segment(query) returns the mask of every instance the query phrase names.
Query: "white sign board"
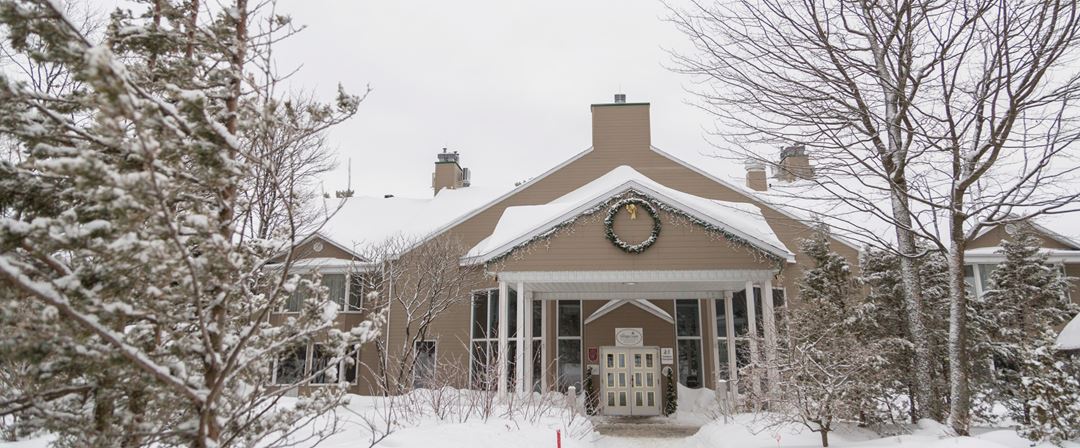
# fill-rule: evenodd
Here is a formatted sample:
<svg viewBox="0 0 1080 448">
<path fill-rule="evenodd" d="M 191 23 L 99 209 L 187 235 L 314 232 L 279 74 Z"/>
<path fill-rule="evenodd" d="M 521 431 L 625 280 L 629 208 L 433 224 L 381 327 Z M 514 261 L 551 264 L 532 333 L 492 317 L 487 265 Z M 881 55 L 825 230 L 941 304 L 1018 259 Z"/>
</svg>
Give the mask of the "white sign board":
<svg viewBox="0 0 1080 448">
<path fill-rule="evenodd" d="M 667 347 L 663 347 L 661 350 L 661 365 L 669 365 L 674 363 L 674 357 L 673 348 Z"/>
<path fill-rule="evenodd" d="M 643 345 L 643 332 L 642 328 L 616 328 L 615 337 L 616 346 L 625 347 L 638 347 Z"/>
</svg>

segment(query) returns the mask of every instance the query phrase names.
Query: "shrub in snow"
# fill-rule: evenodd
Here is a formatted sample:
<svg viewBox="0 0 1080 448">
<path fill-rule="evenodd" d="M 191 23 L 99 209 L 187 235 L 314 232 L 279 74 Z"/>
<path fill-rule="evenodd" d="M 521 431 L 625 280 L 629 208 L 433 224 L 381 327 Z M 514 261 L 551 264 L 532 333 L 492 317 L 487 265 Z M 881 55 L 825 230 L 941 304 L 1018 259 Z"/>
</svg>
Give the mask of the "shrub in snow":
<svg viewBox="0 0 1080 448">
<path fill-rule="evenodd" d="M 591 367 L 590 367 L 585 370 L 584 389 L 584 406 L 587 415 L 596 415 L 599 398 L 599 393 L 596 388 Z"/>
<path fill-rule="evenodd" d="M 873 392 L 878 378 L 875 374 L 885 365 L 887 345 L 873 339 L 865 340 L 859 332 L 857 285 L 854 280 L 852 269 L 845 258 L 831 251 L 826 233 L 822 230 L 803 242 L 802 249 L 813 262 L 813 267 L 805 271 L 799 283 L 800 298 L 805 302 L 790 308 L 787 317 L 787 344 L 780 344 L 775 368 L 778 373 L 775 384 L 766 384 L 758 401 L 768 400 L 773 424 L 799 423 L 820 434 L 822 446 L 829 446 L 829 433 L 843 420 L 858 420 L 861 414 L 871 406 Z"/>
<path fill-rule="evenodd" d="M 679 384 L 674 373 L 674 369 L 669 367 L 665 372 L 666 382 L 664 410 L 664 415 L 669 416 L 675 413 L 678 409 L 678 396 L 677 389 Z"/>
</svg>

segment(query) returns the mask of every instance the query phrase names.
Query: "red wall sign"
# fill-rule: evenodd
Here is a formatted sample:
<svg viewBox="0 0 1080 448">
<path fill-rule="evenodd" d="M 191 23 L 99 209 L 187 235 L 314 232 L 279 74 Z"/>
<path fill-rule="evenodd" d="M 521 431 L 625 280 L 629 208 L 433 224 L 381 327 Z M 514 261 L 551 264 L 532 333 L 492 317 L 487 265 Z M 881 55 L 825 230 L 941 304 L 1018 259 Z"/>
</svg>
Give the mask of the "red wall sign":
<svg viewBox="0 0 1080 448">
<path fill-rule="evenodd" d="M 597 363 L 598 361 L 598 348 L 594 347 L 590 347 L 587 351 L 588 361 L 590 363 Z"/>
</svg>

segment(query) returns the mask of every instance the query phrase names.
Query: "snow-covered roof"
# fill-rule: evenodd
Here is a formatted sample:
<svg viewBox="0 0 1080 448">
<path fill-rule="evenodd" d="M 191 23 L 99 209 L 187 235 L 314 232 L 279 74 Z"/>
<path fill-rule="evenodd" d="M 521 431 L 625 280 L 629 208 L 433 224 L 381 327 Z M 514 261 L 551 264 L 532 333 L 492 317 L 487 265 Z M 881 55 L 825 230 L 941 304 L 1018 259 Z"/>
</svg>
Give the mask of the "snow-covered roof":
<svg viewBox="0 0 1080 448">
<path fill-rule="evenodd" d="M 789 261 L 794 262 L 794 254 L 779 239 L 765 220 L 759 208 L 749 203 L 728 202 L 704 198 L 673 189 L 657 182 L 628 166 L 619 166 L 585 185 L 546 204 L 509 207 L 505 209 L 492 234 L 470 249 L 465 258 L 466 263 L 485 262 L 498 257 L 621 193 L 632 190 L 651 196 L 663 203 L 742 238 L 759 248 Z"/>
<path fill-rule="evenodd" d="M 1056 340 L 1056 349 L 1061 350 L 1067 350 L 1071 351 L 1076 350 L 1080 350 L 1080 314 L 1071 320 L 1063 329 Z"/>
<path fill-rule="evenodd" d="M 449 224 L 503 195 L 512 188 L 491 188 L 472 186 L 465 188 L 440 190 L 434 197 L 423 199 L 396 197 L 372 197 L 364 196 L 348 198 L 337 210 L 331 210 L 331 217 L 318 232 L 319 236 L 346 247 L 363 249 L 367 246 L 382 244 L 392 239 L 399 238 L 407 241 L 420 241 L 440 231 Z"/>
<path fill-rule="evenodd" d="M 866 179 L 846 178 L 841 177 L 828 179 L 783 181 L 770 177 L 767 191 L 759 192 L 745 187 L 745 177 L 732 176 L 733 180 L 730 184 L 763 203 L 805 220 L 818 219 L 829 225 L 835 236 L 847 239 L 859 245 L 892 245 L 895 241 L 895 230 L 886 217 L 891 215 L 891 204 L 889 194 L 881 186 L 868 185 Z M 1062 213 L 1037 216 L 1032 221 L 1037 230 L 1049 237 L 1067 245 L 1080 248 L 1080 213 Z M 921 221 L 933 226 L 933 218 L 925 208 L 913 203 L 913 211 Z M 929 233 L 946 231 L 943 225 L 920 229 Z M 863 197 L 858 200 L 840 201 L 838 197 Z M 981 234 L 991 231 L 990 227 L 982 230 Z"/>
</svg>

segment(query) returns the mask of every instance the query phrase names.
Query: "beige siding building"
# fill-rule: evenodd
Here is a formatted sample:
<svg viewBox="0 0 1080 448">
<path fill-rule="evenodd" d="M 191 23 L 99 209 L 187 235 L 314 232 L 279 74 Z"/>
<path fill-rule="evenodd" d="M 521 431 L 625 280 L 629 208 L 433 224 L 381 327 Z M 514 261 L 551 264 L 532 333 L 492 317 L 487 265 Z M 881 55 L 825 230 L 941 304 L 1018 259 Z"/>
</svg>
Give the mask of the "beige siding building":
<svg viewBox="0 0 1080 448">
<path fill-rule="evenodd" d="M 592 147 L 508 192 L 473 187 L 457 153 L 440 152 L 432 178 L 433 199 L 352 198 L 324 228 L 297 247 L 298 269 L 318 269 L 342 305 L 341 326 L 347 329 L 376 309 L 386 312 L 381 353 L 371 343 L 360 352 L 361 370 L 345 373 L 360 393 L 375 393 L 377 364 L 400 355 L 397 349 L 413 339 L 419 367 L 412 374 L 418 386 L 431 385 L 440 370 L 459 372 L 456 385 L 512 391 L 582 389 L 584 375 L 592 373 L 602 413 L 616 415 L 655 415 L 661 412 L 666 368 L 683 385 L 746 391 L 768 380 L 740 378 L 738 369 L 756 359 L 767 360 L 776 354 L 776 308 L 798 304 L 796 285 L 807 257 L 799 252 L 800 241 L 813 232 L 806 218 L 763 199 L 759 193 L 770 188 L 763 164 L 747 164 L 746 183 L 730 183 L 651 146 L 649 103 L 627 103 L 617 98 L 616 103 L 592 105 Z M 374 296 L 355 278 L 371 274 L 365 248 L 397 235 L 415 244 L 393 257 L 401 267 L 435 239 L 451 239 L 460 250 L 457 267 L 469 278 L 467 291 L 428 327 L 421 339 L 406 330 L 408 315 L 392 297 L 405 286 L 382 285 Z M 972 281 L 976 288 L 1000 256 L 993 250 L 1007 234 L 1005 229 L 993 229 L 973 243 Z M 786 148 L 776 166 L 776 182 L 813 177 L 811 158 L 799 148 Z M 1080 245 L 1067 237 L 1047 231 L 1045 243 L 1068 274 L 1080 277 Z M 857 265 L 858 246 L 837 238 L 831 247 Z M 295 363 L 318 364 L 316 347 L 297 354 Z M 288 319 L 288 311 L 273 319 Z"/>
</svg>

